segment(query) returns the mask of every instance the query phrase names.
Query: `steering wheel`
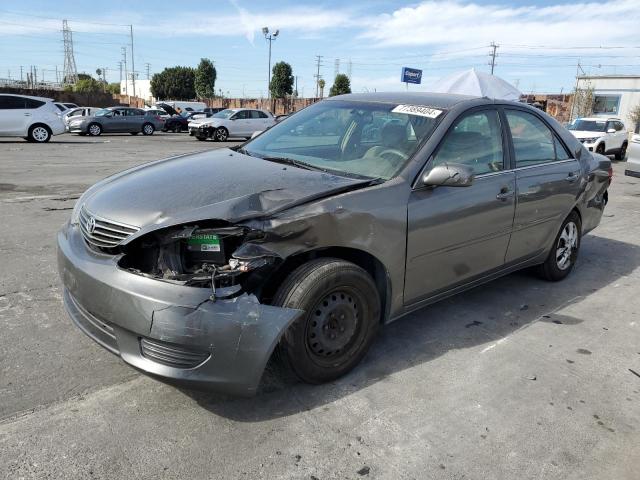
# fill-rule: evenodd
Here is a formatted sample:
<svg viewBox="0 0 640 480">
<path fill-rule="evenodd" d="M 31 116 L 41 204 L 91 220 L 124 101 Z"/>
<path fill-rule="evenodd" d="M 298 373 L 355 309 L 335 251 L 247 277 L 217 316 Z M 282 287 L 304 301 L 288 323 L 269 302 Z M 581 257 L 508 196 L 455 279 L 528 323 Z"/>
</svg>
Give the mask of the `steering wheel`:
<svg viewBox="0 0 640 480">
<path fill-rule="evenodd" d="M 408 159 L 408 155 L 401 151 L 397 149 L 391 148 L 386 148 L 386 149 L 379 153 L 378 156 L 383 157 L 384 157 L 389 154 L 399 157 L 403 161 Z"/>
</svg>

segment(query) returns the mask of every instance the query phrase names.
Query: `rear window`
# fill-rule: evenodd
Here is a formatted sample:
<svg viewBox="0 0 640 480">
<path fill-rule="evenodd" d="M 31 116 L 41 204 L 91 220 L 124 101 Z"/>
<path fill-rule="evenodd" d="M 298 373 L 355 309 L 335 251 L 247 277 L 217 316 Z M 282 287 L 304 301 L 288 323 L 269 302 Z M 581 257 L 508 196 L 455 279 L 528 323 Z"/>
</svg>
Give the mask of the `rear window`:
<svg viewBox="0 0 640 480">
<path fill-rule="evenodd" d="M 25 98 L 25 108 L 29 109 L 33 109 L 38 108 L 44 105 L 46 103 L 45 102 L 33 99 Z"/>
</svg>

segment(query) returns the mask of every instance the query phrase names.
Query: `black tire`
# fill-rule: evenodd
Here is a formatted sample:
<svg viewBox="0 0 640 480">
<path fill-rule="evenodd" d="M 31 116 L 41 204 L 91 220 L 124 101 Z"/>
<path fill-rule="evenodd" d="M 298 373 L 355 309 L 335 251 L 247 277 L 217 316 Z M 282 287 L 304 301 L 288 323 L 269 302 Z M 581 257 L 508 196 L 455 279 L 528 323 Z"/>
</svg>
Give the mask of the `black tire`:
<svg viewBox="0 0 640 480">
<path fill-rule="evenodd" d="M 604 143 L 600 143 L 596 148 L 596 153 L 600 154 L 605 155 L 605 145 Z"/>
<path fill-rule="evenodd" d="M 228 140 L 229 134 L 228 130 L 224 127 L 220 127 L 214 130 L 213 134 L 214 140 L 224 142 Z"/>
<path fill-rule="evenodd" d="M 627 142 L 624 142 L 619 152 L 615 154 L 615 159 L 618 160 L 624 160 L 626 155 L 627 146 Z"/>
<path fill-rule="evenodd" d="M 194 137 L 198 139 L 196 140 L 203 141 L 204 141 L 208 138 L 204 136 L 196 136 Z"/>
<path fill-rule="evenodd" d="M 173 132 L 176 133 L 180 133 L 182 130 L 182 126 L 178 121 L 173 127 Z"/>
<path fill-rule="evenodd" d="M 146 136 L 153 135 L 155 128 L 152 123 L 144 123 L 142 127 L 142 134 Z"/>
<path fill-rule="evenodd" d="M 87 133 L 91 136 L 97 136 L 101 135 L 102 131 L 102 128 L 100 124 L 96 123 L 91 123 L 87 128 Z"/>
<path fill-rule="evenodd" d="M 280 340 L 279 351 L 295 374 L 305 382 L 315 384 L 331 381 L 349 372 L 362 360 L 373 342 L 380 323 L 381 313 L 379 294 L 373 280 L 367 272 L 355 264 L 336 258 L 323 258 L 308 262 L 299 267 L 288 276 L 278 290 L 273 301 L 275 305 L 305 310 L 304 315 L 293 323 Z"/>
<path fill-rule="evenodd" d="M 30 127 L 28 133 L 28 141 L 36 143 L 45 143 L 50 141 L 52 133 L 48 126 L 41 124 L 35 124 Z"/>
<path fill-rule="evenodd" d="M 573 210 L 570 215 L 565 219 L 555 239 L 549 255 L 544 263 L 539 266 L 539 274 L 545 279 L 551 281 L 558 281 L 563 279 L 571 273 L 577 259 L 581 241 L 581 223 L 579 215 Z M 573 239 L 569 252 L 566 251 L 568 244 L 568 239 Z M 575 236 L 572 236 L 568 231 L 575 227 Z"/>
</svg>

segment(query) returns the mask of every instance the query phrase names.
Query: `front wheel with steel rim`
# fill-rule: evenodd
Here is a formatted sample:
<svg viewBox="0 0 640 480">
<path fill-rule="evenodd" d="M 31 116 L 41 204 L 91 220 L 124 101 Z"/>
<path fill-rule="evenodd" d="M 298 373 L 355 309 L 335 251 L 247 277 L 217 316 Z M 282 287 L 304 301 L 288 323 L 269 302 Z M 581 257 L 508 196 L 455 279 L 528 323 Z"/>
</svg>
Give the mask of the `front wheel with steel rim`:
<svg viewBox="0 0 640 480">
<path fill-rule="evenodd" d="M 580 218 L 574 210 L 564 221 L 558 234 L 555 239 L 554 244 L 545 263 L 540 266 L 540 272 L 545 279 L 552 281 L 556 281 L 564 279 L 571 271 L 575 264 L 580 246 L 581 232 L 581 223 Z"/>
<path fill-rule="evenodd" d="M 143 135 L 151 135 L 154 133 L 155 129 L 153 125 L 149 123 L 145 123 L 142 128 L 142 131 Z"/>
<path fill-rule="evenodd" d="M 214 139 L 217 141 L 225 142 L 228 138 L 229 134 L 228 130 L 224 127 L 220 127 L 215 130 L 214 135 Z"/>
<path fill-rule="evenodd" d="M 596 153 L 600 154 L 605 155 L 605 147 L 604 143 L 600 143 L 596 148 Z"/>
<path fill-rule="evenodd" d="M 28 139 L 34 142 L 39 143 L 44 143 L 49 141 L 51 137 L 51 133 L 47 127 L 43 125 L 35 125 L 30 128 L 29 133 Z"/>
<path fill-rule="evenodd" d="M 89 135 L 94 136 L 98 136 L 102 133 L 102 129 L 100 125 L 96 123 L 93 123 L 89 125 L 88 130 Z"/>
<path fill-rule="evenodd" d="M 282 337 L 279 347 L 294 373 L 305 382 L 316 384 L 333 380 L 347 373 L 361 361 L 374 340 L 381 318 L 381 310 L 379 294 L 370 274 L 355 264 L 337 258 L 324 258 L 310 261 L 294 270 L 281 285 L 273 301 L 275 305 L 303 310 L 304 314 L 292 324 Z"/>
</svg>

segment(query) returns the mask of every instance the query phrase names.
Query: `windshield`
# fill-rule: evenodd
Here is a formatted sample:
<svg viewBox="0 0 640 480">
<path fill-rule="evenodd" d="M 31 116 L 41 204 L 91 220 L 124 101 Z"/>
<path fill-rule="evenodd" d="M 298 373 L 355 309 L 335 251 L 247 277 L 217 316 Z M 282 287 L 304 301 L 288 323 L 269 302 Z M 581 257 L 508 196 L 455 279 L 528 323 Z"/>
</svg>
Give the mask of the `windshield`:
<svg viewBox="0 0 640 480">
<path fill-rule="evenodd" d="M 98 116 L 105 116 L 108 114 L 112 113 L 112 111 L 108 109 L 100 109 L 93 115 Z"/>
<path fill-rule="evenodd" d="M 421 142 L 431 134 L 444 112 L 423 106 L 409 106 L 381 103 L 331 100 L 320 102 L 301 111 L 277 124 L 245 145 L 243 149 L 247 154 L 258 157 L 294 160 L 313 168 L 349 175 L 387 180 L 398 174 Z"/>
<path fill-rule="evenodd" d="M 604 132 L 606 125 L 606 120 L 590 120 L 576 119 L 568 128 L 569 130 L 582 131 Z"/>
<path fill-rule="evenodd" d="M 226 109 L 212 115 L 212 118 L 226 118 L 224 119 L 231 117 L 235 112 L 235 111 L 230 109 Z"/>
</svg>

